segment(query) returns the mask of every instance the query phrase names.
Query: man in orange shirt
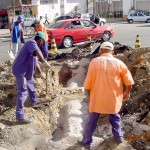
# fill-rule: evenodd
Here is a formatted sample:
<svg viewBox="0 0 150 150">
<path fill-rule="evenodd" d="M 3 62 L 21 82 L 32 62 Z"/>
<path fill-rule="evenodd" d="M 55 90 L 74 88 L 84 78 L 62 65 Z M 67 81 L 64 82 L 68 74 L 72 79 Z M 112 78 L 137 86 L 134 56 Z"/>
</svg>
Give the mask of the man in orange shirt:
<svg viewBox="0 0 150 150">
<path fill-rule="evenodd" d="M 45 39 L 45 43 L 44 41 L 43 45 L 41 45 L 40 49 L 43 55 L 44 59 L 46 59 L 47 61 L 48 55 L 48 36 L 47 31 L 45 26 L 42 22 L 41 23 L 39 19 L 35 19 L 34 24 L 34 28 L 36 32 L 43 32 L 44 33 L 46 38 Z"/>
<path fill-rule="evenodd" d="M 114 47 L 112 43 L 108 42 L 104 42 L 103 44 L 102 42 L 100 49 L 100 54 L 102 54 L 98 57 L 93 59 L 90 63 L 86 79 L 85 80 L 84 86 L 87 91 L 89 99 L 89 114 L 86 126 L 83 134 L 83 138 L 82 141 L 78 141 L 79 144 L 86 147 L 90 147 L 92 143 L 92 136 L 96 128 L 97 122 L 101 114 L 109 114 L 109 121 L 112 127 L 112 133 L 115 141 L 119 143 L 123 143 L 123 134 L 121 130 L 121 118 L 119 114 L 120 109 L 121 109 L 123 98 L 125 99 L 123 100 L 128 100 L 130 96 L 130 91 L 134 82 L 130 72 L 127 67 L 123 62 L 118 59 L 113 57 L 113 51 Z M 126 88 L 124 92 L 123 91 L 123 83 L 125 84 Z"/>
</svg>

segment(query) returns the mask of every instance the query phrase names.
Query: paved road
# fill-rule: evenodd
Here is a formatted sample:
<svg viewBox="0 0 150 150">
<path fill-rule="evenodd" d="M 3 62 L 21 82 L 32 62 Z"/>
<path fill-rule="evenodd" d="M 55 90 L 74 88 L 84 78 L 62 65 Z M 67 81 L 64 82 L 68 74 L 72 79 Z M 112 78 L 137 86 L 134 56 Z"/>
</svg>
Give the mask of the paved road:
<svg viewBox="0 0 150 150">
<path fill-rule="evenodd" d="M 122 22 L 118 23 L 110 23 L 111 26 L 113 26 L 115 33 L 114 39 L 113 37 L 111 40 L 113 42 L 118 42 L 122 44 L 123 45 L 128 45 L 132 47 L 136 46 L 135 45 L 136 36 L 138 35 L 140 36 L 141 46 L 144 47 L 150 47 L 150 23 L 137 23 L 129 24 L 125 22 Z M 0 30 L 0 62 L 1 62 L 5 61 L 9 59 L 7 52 L 9 50 L 10 46 L 10 38 L 6 36 L 9 35 L 9 32 L 5 30 Z M 60 52 L 69 51 L 72 49 L 59 49 Z"/>
<path fill-rule="evenodd" d="M 140 37 L 141 46 L 144 47 L 150 47 L 150 23 L 137 23 L 129 24 L 124 22 L 122 23 L 116 24 L 116 26 L 114 26 L 115 34 L 114 38 L 110 40 L 113 42 L 117 42 L 115 41 L 119 42 L 124 45 L 128 45 L 132 47 L 135 47 L 136 36 L 139 35 Z"/>
</svg>

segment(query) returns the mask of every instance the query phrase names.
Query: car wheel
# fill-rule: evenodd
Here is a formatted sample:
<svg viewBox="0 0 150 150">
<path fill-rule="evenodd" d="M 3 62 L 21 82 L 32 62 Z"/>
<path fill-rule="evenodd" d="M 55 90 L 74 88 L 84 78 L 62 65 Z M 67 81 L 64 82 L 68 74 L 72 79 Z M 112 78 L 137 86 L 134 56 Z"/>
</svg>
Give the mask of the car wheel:
<svg viewBox="0 0 150 150">
<path fill-rule="evenodd" d="M 109 32 L 104 32 L 102 39 L 104 42 L 109 41 L 111 36 Z"/>
<path fill-rule="evenodd" d="M 100 21 L 100 25 L 103 26 L 104 24 L 103 20 L 101 23 Z"/>
<path fill-rule="evenodd" d="M 150 19 L 147 19 L 146 23 L 150 23 Z"/>
<path fill-rule="evenodd" d="M 65 48 L 69 48 L 72 47 L 73 43 L 73 41 L 71 37 L 65 37 L 63 41 L 63 45 Z"/>
<path fill-rule="evenodd" d="M 133 23 L 133 20 L 131 19 L 127 21 L 131 24 Z"/>
</svg>

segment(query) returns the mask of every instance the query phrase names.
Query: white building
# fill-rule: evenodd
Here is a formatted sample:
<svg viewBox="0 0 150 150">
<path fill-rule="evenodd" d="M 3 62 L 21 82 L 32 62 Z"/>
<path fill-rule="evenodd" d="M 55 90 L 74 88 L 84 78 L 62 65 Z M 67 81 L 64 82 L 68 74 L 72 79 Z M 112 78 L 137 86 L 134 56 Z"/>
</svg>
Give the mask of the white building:
<svg viewBox="0 0 150 150">
<path fill-rule="evenodd" d="M 135 10 L 139 10 L 147 14 L 148 15 L 150 15 L 150 0 L 88 0 L 88 12 L 93 13 L 99 13 L 100 15 L 100 16 L 104 17 L 108 17 L 108 12 L 110 12 L 113 18 L 114 17 L 126 17 L 131 10 L 132 9 L 134 8 Z M 111 2 L 109 6 L 108 2 Z"/>
<path fill-rule="evenodd" d="M 44 17 L 46 13 L 48 17 L 50 22 L 51 22 L 57 17 L 61 15 L 71 14 L 75 12 L 75 11 L 79 11 L 83 13 L 87 12 L 87 5 L 86 0 L 75 0 L 77 1 L 69 0 L 55 0 L 52 4 L 51 0 L 32 0 L 32 4 L 34 5 L 38 5 L 37 10 L 37 17 L 42 16 Z"/>
</svg>

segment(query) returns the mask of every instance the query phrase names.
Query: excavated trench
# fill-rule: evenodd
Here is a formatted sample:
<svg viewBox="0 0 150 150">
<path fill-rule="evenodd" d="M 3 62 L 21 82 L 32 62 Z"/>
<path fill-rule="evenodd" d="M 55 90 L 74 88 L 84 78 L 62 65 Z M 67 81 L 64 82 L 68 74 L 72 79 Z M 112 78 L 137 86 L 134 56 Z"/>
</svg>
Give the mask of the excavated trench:
<svg viewBox="0 0 150 150">
<path fill-rule="evenodd" d="M 72 147 L 81 136 L 84 128 L 88 112 L 88 106 L 86 96 L 82 86 L 86 75 L 89 62 L 93 57 L 89 57 L 87 58 L 83 58 L 79 60 L 67 60 L 67 59 L 59 61 L 51 61 L 50 63 L 52 67 L 49 74 L 48 83 L 48 94 L 45 98 L 45 84 L 41 78 L 35 77 L 35 84 L 38 97 L 43 98 L 43 103 L 32 108 L 28 105 L 28 101 L 25 105 L 25 112 L 26 116 L 32 117 L 34 121 L 32 124 L 23 126 L 17 125 L 15 123 L 16 90 L 15 85 L 15 80 L 11 73 L 10 66 L 13 64 L 10 61 L 0 65 L 0 81 L 1 79 L 0 88 L 0 121 L 5 127 L 2 129 L 0 123 L 0 146 L 4 148 L 14 150 L 19 150 L 21 147 L 25 150 L 64 150 L 70 147 L 74 150 L 81 150 L 77 147 Z M 131 93 L 131 100 L 123 105 L 121 112 L 123 120 L 123 130 L 126 136 L 126 139 L 133 148 L 141 150 L 150 145 L 150 119 L 149 110 L 150 106 L 148 102 L 150 93 L 149 89 L 150 85 L 150 48 L 143 48 L 121 54 L 116 56 L 127 64 L 133 75 L 135 82 L 135 84 Z M 102 116 L 99 121 L 94 135 L 102 138 L 101 142 L 105 139 L 111 137 L 111 129 L 106 116 Z M 113 149 L 110 144 L 105 141 L 104 147 L 108 147 L 108 149 Z M 140 117 L 137 123 L 137 116 Z M 124 149 L 128 147 L 126 144 Z M 122 146 L 119 150 L 123 150 Z"/>
</svg>

